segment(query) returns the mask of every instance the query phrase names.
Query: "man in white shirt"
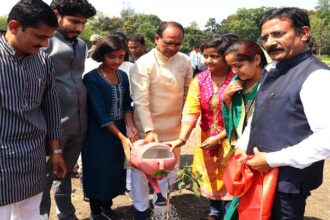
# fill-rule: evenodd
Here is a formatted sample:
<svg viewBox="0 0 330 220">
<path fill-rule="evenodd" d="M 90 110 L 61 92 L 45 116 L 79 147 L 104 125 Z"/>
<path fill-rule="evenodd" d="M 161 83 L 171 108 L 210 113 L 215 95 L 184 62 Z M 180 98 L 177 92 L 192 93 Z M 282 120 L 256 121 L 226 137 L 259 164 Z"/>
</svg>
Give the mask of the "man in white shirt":
<svg viewBox="0 0 330 220">
<path fill-rule="evenodd" d="M 200 52 L 199 51 L 199 47 L 197 46 L 193 46 L 192 50 L 189 55 L 191 62 L 193 70 L 193 75 L 197 74 L 197 73 L 201 72 L 200 69 L 201 64 L 202 60 L 202 56 Z"/>
<path fill-rule="evenodd" d="M 254 115 L 237 146 L 247 151 L 247 154 L 255 154 L 254 158 L 248 161 L 247 165 L 256 171 L 265 172 L 274 167 L 279 167 L 279 179 L 272 212 L 272 219 L 303 219 L 305 208 L 306 200 L 312 190 L 318 187 L 322 182 L 323 164 L 322 160 L 330 156 L 330 127 L 329 102 L 321 100 L 321 96 L 328 93 L 328 86 L 330 82 L 330 72 L 326 66 L 313 56 L 309 48 L 310 28 L 308 16 L 305 11 L 298 8 L 280 8 L 270 10 L 263 15 L 259 22 L 259 27 L 261 31 L 261 38 L 264 47 L 275 62 L 271 65 L 272 69 L 263 77 L 256 102 Z"/>
</svg>

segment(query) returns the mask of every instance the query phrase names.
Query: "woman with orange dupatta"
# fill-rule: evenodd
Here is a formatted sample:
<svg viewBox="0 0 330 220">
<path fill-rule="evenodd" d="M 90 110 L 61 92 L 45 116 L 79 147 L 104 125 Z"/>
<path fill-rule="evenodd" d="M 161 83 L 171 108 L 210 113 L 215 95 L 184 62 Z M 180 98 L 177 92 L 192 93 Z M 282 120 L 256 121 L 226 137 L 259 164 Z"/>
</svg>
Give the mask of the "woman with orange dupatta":
<svg viewBox="0 0 330 220">
<path fill-rule="evenodd" d="M 193 79 L 191 83 L 183 111 L 181 131 L 178 139 L 169 143 L 173 148 L 183 146 L 194 128 L 200 115 L 200 137 L 198 145 L 195 149 L 193 163 L 193 174 L 199 173 L 203 175 L 199 183 L 202 196 L 210 199 L 210 213 L 207 219 L 212 220 L 223 219 L 226 209 L 232 197 L 227 192 L 224 186 L 222 178 L 226 165 L 232 154 L 231 147 L 226 138 L 226 133 L 222 116 L 222 108 L 223 92 L 230 82 L 234 75 L 225 61 L 224 54 L 227 48 L 238 39 L 235 35 L 230 34 L 213 37 L 205 41 L 201 47 L 202 52 L 205 59 L 204 63 L 207 67 L 206 71 L 197 74 Z"/>
</svg>

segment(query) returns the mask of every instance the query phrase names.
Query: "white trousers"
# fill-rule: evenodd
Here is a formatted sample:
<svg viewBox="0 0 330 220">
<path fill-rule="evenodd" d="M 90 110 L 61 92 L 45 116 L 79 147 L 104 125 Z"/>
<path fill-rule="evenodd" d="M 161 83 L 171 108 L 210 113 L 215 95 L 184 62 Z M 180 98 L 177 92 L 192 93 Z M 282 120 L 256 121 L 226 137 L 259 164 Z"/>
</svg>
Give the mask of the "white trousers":
<svg viewBox="0 0 330 220">
<path fill-rule="evenodd" d="M 0 219 L 3 220 L 35 220 L 40 219 L 39 208 L 42 196 L 42 192 L 38 194 L 29 198 L 15 203 L 0 207 Z"/>
<path fill-rule="evenodd" d="M 130 191 L 131 191 L 131 168 L 126 168 L 126 189 Z"/>
<path fill-rule="evenodd" d="M 134 208 L 139 211 L 142 212 L 148 209 L 149 205 L 149 191 L 148 180 L 146 176 L 143 172 L 138 169 L 132 167 L 131 170 L 131 190 Z M 177 163 L 173 169 L 168 175 L 168 176 L 159 180 L 158 179 L 158 183 L 162 194 L 165 199 L 167 197 L 168 187 L 169 187 L 168 182 L 171 186 L 175 181 L 177 176 L 177 172 L 179 169 L 179 163 Z M 153 203 L 155 204 L 157 197 L 156 193 L 154 193 L 153 198 Z"/>
</svg>

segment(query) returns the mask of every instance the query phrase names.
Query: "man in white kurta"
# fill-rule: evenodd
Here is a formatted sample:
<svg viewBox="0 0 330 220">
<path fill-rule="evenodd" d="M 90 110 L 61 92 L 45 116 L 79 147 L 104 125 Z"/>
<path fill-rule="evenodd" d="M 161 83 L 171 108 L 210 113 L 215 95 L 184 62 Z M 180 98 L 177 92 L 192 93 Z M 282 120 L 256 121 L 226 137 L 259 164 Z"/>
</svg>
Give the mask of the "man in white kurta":
<svg viewBox="0 0 330 220">
<path fill-rule="evenodd" d="M 134 66 L 130 69 L 131 88 L 134 102 L 134 117 L 140 138 L 144 138 L 146 143 L 154 141 L 159 142 L 171 141 L 178 137 L 180 130 L 182 110 L 192 75 L 192 68 L 190 62 L 189 57 L 184 54 L 179 52 L 182 44 L 184 32 L 182 26 L 175 22 L 163 22 L 158 29 L 155 37 L 156 47 L 146 54 L 139 58 Z M 132 193 L 135 210 L 135 220 L 146 220 L 149 204 L 149 190 L 147 178 L 142 171 L 136 169 L 132 169 Z M 162 194 L 166 197 L 168 187 L 166 178 L 170 178 L 170 183 L 174 181 L 176 176 L 176 171 L 179 166 L 179 152 L 177 152 L 177 165 L 173 172 L 159 182 Z"/>
</svg>

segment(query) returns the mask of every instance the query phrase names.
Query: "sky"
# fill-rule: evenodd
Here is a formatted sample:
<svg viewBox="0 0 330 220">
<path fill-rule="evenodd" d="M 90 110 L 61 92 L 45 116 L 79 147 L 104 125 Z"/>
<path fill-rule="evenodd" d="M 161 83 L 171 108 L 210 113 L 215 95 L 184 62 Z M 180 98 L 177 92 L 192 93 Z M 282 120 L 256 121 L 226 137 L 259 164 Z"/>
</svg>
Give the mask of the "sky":
<svg viewBox="0 0 330 220">
<path fill-rule="evenodd" d="M 215 18 L 217 22 L 221 22 L 224 19 L 233 14 L 240 8 L 255 8 L 264 6 L 267 7 L 280 7 L 285 6 L 294 7 L 298 7 L 311 10 L 314 9 L 317 4 L 318 0 L 89 0 L 90 3 L 99 11 L 110 17 L 115 16 L 120 16 L 120 11 L 124 8 L 130 7 L 134 9 L 136 13 L 151 14 L 157 15 L 161 20 L 166 21 L 174 20 L 180 23 L 185 27 L 195 20 L 201 29 L 203 29 L 206 23 L 209 18 Z M 18 0 L 0 0 L 0 15 L 4 15 L 8 14 L 11 8 Z M 47 3 L 51 3 L 51 0 L 43 0 Z"/>
</svg>

